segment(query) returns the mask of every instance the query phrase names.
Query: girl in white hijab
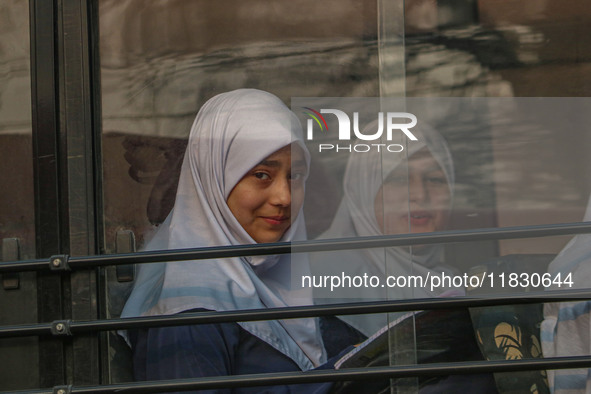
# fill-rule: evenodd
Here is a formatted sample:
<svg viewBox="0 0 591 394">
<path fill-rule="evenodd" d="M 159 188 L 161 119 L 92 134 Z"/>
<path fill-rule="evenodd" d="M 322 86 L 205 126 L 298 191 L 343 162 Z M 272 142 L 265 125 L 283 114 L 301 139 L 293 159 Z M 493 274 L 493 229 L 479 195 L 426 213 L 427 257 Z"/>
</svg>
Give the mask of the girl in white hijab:
<svg viewBox="0 0 591 394">
<path fill-rule="evenodd" d="M 450 152 L 444 139 L 438 132 L 424 124 L 420 124 L 411 130 L 419 141 L 409 141 L 404 151 L 395 153 L 388 150 L 350 153 L 343 181 L 344 195 L 331 226 L 320 238 L 328 239 L 437 231 L 445 228 L 452 203 L 454 176 L 453 165 Z M 372 249 L 348 250 L 315 254 L 312 259 L 312 271 L 315 276 L 336 275 L 378 277 L 383 285 L 388 275 L 400 276 L 438 274 L 444 271 L 451 273 L 450 269 L 443 264 L 442 246 L 423 246 L 411 248 L 399 247 Z M 391 288 L 376 286 L 329 288 L 316 288 L 315 303 L 327 303 L 419 298 L 441 295 L 446 289 L 431 290 L 412 286 Z M 387 315 L 351 315 L 339 317 L 366 337 L 370 336 L 387 324 Z M 364 134 L 374 133 L 378 123 L 374 122 L 367 126 Z"/>
<path fill-rule="evenodd" d="M 320 238 L 344 238 L 440 231 L 446 228 L 453 200 L 454 171 L 451 154 L 444 138 L 435 130 L 422 122 L 412 129 L 418 141 L 408 141 L 403 152 L 376 151 L 351 153 L 346 168 L 343 185 L 344 195 L 331 226 Z M 411 248 L 407 247 L 349 250 L 313 254 L 312 269 L 314 275 L 377 277 L 380 281 L 377 287 L 365 286 L 318 290 L 316 302 L 323 303 L 410 299 L 462 295 L 463 289 L 421 287 L 410 283 L 391 288 L 384 286 L 388 275 L 403 278 L 413 276 L 454 275 L 454 271 L 444 263 L 442 245 L 419 245 Z M 404 338 L 402 343 L 390 344 L 385 352 L 369 351 L 367 364 L 373 366 L 403 364 L 483 360 L 473 333 L 472 321 L 467 310 L 433 311 L 415 315 L 416 320 L 396 325 L 399 330 L 391 338 Z M 349 384 L 348 389 L 360 392 L 406 392 L 433 393 L 464 392 L 497 393 L 492 373 L 462 376 L 420 377 L 414 387 L 414 381 L 394 380 L 382 382 L 377 380 L 361 385 Z M 322 319 L 322 332 L 329 357 L 348 346 L 373 335 L 389 323 L 387 314 L 332 316 Z M 378 126 L 375 122 L 366 127 L 364 134 L 373 134 Z"/>
<path fill-rule="evenodd" d="M 309 154 L 302 141 L 300 124 L 296 116 L 276 97 L 268 93 L 251 89 L 242 89 L 218 95 L 210 100 L 200 109 L 192 127 L 182 167 L 174 208 L 145 249 L 158 250 L 299 240 L 305 239 L 304 219 L 301 211 L 305 180 L 309 166 Z M 326 361 L 316 319 L 292 319 L 290 320 L 231 323 L 148 329 L 130 333 L 130 340 L 134 349 L 134 371 L 137 380 L 165 379 L 310 369 Z M 309 272 L 309 262 L 304 254 L 228 258 L 148 264 L 141 266 L 135 286 L 125 306 L 122 317 L 174 314 L 191 310 L 223 311 L 308 305 L 313 302 L 310 290 L 292 290 L 290 274 L 293 268 L 304 273 Z"/>
</svg>

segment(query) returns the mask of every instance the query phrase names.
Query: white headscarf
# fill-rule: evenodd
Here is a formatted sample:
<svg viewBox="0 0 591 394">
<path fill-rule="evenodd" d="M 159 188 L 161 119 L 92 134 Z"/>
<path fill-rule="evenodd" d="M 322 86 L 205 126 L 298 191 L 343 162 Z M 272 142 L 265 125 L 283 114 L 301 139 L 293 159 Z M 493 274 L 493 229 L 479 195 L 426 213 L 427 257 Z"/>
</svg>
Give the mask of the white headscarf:
<svg viewBox="0 0 591 394">
<path fill-rule="evenodd" d="M 580 234 L 573 237 L 549 265 L 548 272 L 553 275 L 561 273 L 562 277 L 571 273 L 575 281 L 573 288 L 587 288 L 591 287 L 590 278 L 591 280 L 591 264 L 588 263 L 591 259 L 591 234 Z M 582 221 L 591 221 L 591 196 L 590 196 L 584 216 Z"/>
<path fill-rule="evenodd" d="M 226 204 L 227 198 L 234 187 L 248 171 L 274 152 L 294 142 L 302 146 L 309 168 L 309 154 L 302 141 L 300 124 L 296 116 L 273 94 L 253 89 L 241 89 L 215 96 L 202 107 L 193 124 L 181 171 L 174 208 L 145 249 L 159 250 L 256 243 L 238 222 Z M 306 255 L 296 254 L 174 262 L 142 265 L 134 288 L 121 317 L 173 314 L 197 308 L 219 311 L 282 307 L 313 304 L 310 289 L 291 290 L 291 268 L 304 273 L 309 272 L 309 263 Z M 325 358 L 316 319 L 291 319 L 280 321 L 240 322 L 240 326 L 294 360 L 303 371 L 323 363 Z M 303 240 L 306 234 L 302 211 L 280 241 Z"/>
<path fill-rule="evenodd" d="M 411 130 L 419 141 L 409 141 L 404 151 L 398 153 L 373 150 L 369 152 L 351 152 L 343 180 L 344 195 L 330 228 L 319 237 L 327 239 L 335 238 L 360 237 L 381 235 L 374 208 L 376 196 L 383 182 L 392 171 L 421 149 L 427 148 L 444 172 L 450 189 L 450 196 L 453 196 L 454 173 L 451 155 L 446 142 L 439 133 L 424 123 L 420 124 Z M 312 258 L 312 270 L 314 275 L 359 275 L 378 276 L 384 284 L 388 275 L 420 275 L 424 277 L 429 273 L 452 272 L 442 264 L 442 246 L 423 246 L 419 252 L 410 253 L 407 247 L 396 247 L 381 249 L 347 250 L 327 253 L 315 253 Z M 328 288 L 316 289 L 316 303 L 326 303 L 418 298 L 437 296 L 447 290 L 445 288 L 432 292 L 427 288 L 408 287 L 404 288 L 362 287 L 352 288 L 339 288 L 331 292 Z M 385 315 L 377 316 L 351 315 L 340 318 L 366 335 L 371 335 L 388 323 Z M 367 133 L 377 127 L 374 121 L 366 127 Z M 386 195 L 383 203 L 387 202 Z"/>
<path fill-rule="evenodd" d="M 544 357 L 577 356 L 591 354 L 591 301 L 587 300 L 558 303 L 544 303 L 544 319 L 541 326 L 541 336 L 543 353 Z M 549 265 L 548 269 L 551 279 L 555 279 L 559 273 L 562 281 L 570 279 L 573 287 L 567 284 L 558 285 L 554 284 L 549 290 L 587 289 L 591 288 L 591 234 L 581 234 L 574 236 Z M 571 370 L 548 370 L 548 380 L 553 393 L 591 392 L 591 368 Z M 591 197 L 590 195 L 583 221 L 591 221 Z"/>
</svg>

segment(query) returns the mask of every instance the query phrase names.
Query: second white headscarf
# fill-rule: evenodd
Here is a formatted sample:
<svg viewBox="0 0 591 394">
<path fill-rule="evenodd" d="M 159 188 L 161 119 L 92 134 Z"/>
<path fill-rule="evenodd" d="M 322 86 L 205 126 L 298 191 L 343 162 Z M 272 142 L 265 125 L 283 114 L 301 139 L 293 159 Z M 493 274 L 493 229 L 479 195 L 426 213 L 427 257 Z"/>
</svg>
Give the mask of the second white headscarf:
<svg viewBox="0 0 591 394">
<path fill-rule="evenodd" d="M 330 227 L 319 237 L 326 239 L 373 236 L 382 235 L 375 216 L 374 203 L 378 191 L 389 174 L 419 150 L 427 148 L 444 172 L 450 189 L 450 196 L 453 196 L 454 172 L 451 155 L 445 139 L 435 130 L 423 123 L 412 129 L 419 141 L 410 141 L 403 152 L 396 153 L 384 151 L 356 152 L 351 154 L 348 160 L 343 183 L 344 195 Z M 442 263 L 443 248 L 439 246 L 426 246 L 418 253 L 410 253 L 407 247 L 397 247 L 378 249 L 347 250 L 314 254 L 312 258 L 312 270 L 314 275 L 320 276 L 329 275 L 370 276 L 378 276 L 383 283 L 388 275 L 406 276 L 415 275 L 425 276 L 429 273 L 454 272 Z M 450 289 L 438 289 L 432 292 L 427 288 L 408 287 L 388 289 L 361 286 L 354 288 L 340 288 L 331 292 L 328 288 L 316 289 L 316 303 L 330 303 L 434 297 Z M 387 323 L 387 316 L 348 315 L 340 318 L 369 337 Z M 378 125 L 374 122 L 365 128 L 370 131 Z"/>
</svg>

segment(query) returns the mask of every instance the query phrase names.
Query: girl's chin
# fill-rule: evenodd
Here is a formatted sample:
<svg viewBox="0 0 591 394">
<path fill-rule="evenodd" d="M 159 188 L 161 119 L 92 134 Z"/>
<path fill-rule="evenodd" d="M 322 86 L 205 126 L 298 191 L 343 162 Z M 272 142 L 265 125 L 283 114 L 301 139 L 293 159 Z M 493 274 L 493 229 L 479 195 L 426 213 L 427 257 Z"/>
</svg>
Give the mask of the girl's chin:
<svg viewBox="0 0 591 394">
<path fill-rule="evenodd" d="M 413 226 L 411 225 L 410 229 L 410 233 L 427 233 L 436 231 L 435 227 L 431 225 L 426 225 L 416 226 L 418 225 Z"/>
</svg>

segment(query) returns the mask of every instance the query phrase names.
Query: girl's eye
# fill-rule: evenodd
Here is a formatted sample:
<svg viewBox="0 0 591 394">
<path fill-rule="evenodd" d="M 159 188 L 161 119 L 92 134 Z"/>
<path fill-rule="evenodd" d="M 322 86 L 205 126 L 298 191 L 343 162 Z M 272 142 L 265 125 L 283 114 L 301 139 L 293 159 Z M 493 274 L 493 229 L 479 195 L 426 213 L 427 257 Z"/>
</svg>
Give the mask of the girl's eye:
<svg viewBox="0 0 591 394">
<path fill-rule="evenodd" d="M 394 176 L 389 176 L 384 183 L 391 184 L 399 185 L 408 183 L 408 177 L 404 175 L 398 175 Z"/>
<path fill-rule="evenodd" d="M 295 172 L 290 175 L 290 179 L 293 181 L 298 181 L 303 179 L 304 177 L 304 173 L 300 172 Z"/>
<path fill-rule="evenodd" d="M 267 180 L 271 178 L 270 177 L 267 173 L 261 172 L 255 172 L 254 175 L 257 179 L 263 180 Z"/>
<path fill-rule="evenodd" d="M 440 185 L 447 184 L 447 182 L 446 178 L 437 176 L 438 177 L 428 177 L 427 180 L 430 183 Z"/>
</svg>

